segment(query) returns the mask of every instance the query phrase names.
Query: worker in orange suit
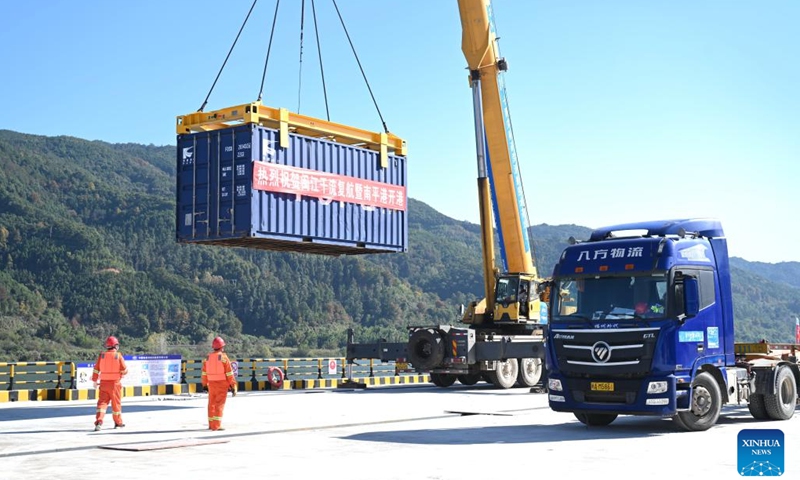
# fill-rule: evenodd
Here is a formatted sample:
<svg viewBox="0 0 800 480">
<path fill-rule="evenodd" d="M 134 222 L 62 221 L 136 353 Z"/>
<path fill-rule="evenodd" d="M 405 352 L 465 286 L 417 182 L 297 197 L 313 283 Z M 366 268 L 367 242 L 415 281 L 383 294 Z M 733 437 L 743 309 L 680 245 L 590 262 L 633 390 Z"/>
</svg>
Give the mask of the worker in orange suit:
<svg viewBox="0 0 800 480">
<path fill-rule="evenodd" d="M 94 368 L 92 378 L 95 388 L 97 388 L 99 379 L 99 390 L 94 431 L 100 431 L 108 404 L 111 403 L 113 420 L 116 428 L 120 428 L 125 426 L 122 419 L 121 390 L 121 378 L 126 375 L 128 371 L 122 355 L 119 351 L 119 340 L 113 336 L 109 336 L 106 340 L 105 345 L 106 351 L 100 354 Z"/>
<path fill-rule="evenodd" d="M 237 387 L 230 360 L 224 351 L 225 341 L 220 337 L 215 337 L 212 342 L 213 352 L 209 354 L 203 363 L 201 378 L 203 388 L 208 390 L 208 421 L 209 429 L 215 431 L 224 430 L 221 425 L 228 390 L 235 392 Z"/>
</svg>

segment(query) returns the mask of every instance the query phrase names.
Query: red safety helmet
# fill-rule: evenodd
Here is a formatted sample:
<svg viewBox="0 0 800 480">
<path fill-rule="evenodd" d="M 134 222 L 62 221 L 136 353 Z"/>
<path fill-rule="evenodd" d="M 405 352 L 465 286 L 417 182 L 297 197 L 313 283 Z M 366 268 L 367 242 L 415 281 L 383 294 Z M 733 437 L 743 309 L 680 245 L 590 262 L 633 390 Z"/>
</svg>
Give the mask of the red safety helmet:
<svg viewBox="0 0 800 480">
<path fill-rule="evenodd" d="M 217 337 L 213 339 L 212 343 L 212 347 L 214 350 L 218 350 L 224 347 L 225 346 L 225 342 L 221 337 Z"/>
<path fill-rule="evenodd" d="M 106 339 L 105 343 L 105 347 L 109 349 L 119 345 L 119 341 L 116 337 L 112 336 L 110 336 Z"/>
</svg>

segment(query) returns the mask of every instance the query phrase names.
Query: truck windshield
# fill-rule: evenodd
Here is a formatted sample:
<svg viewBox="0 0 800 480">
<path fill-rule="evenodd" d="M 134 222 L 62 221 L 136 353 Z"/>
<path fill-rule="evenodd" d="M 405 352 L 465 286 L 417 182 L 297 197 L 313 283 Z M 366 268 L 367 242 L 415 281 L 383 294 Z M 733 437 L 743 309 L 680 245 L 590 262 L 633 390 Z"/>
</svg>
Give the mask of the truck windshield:
<svg viewBox="0 0 800 480">
<path fill-rule="evenodd" d="M 618 276 L 583 278 L 561 278 L 555 282 L 555 296 L 554 321 L 567 321 L 575 317 L 592 320 L 628 319 L 632 318 L 653 319 L 665 318 L 667 313 L 667 280 L 664 274 L 641 276 Z"/>
</svg>

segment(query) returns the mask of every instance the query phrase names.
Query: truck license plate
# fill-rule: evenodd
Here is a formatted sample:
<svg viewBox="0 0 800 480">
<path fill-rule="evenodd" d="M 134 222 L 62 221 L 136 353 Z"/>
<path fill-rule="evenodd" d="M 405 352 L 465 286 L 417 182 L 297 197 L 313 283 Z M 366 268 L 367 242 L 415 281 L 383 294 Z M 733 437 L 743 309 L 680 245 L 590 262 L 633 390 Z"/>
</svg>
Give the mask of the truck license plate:
<svg viewBox="0 0 800 480">
<path fill-rule="evenodd" d="M 591 382 L 590 386 L 590 390 L 595 391 L 601 391 L 614 392 L 614 382 Z"/>
</svg>

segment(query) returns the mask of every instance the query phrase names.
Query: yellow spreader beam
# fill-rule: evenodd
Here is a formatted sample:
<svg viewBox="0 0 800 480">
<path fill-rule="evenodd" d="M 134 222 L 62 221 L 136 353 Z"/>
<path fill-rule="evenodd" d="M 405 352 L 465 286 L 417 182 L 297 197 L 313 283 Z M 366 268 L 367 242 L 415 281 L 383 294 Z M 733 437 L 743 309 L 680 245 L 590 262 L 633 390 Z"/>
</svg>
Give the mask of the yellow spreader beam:
<svg viewBox="0 0 800 480">
<path fill-rule="evenodd" d="M 334 141 L 345 144 L 362 146 L 380 152 L 380 162 L 382 167 L 388 167 L 388 153 L 402 156 L 406 155 L 406 142 L 392 133 L 374 132 L 290 112 L 284 108 L 275 108 L 264 106 L 259 101 L 207 112 L 198 112 L 177 116 L 176 127 L 176 134 L 185 134 L 223 129 L 250 123 L 256 123 L 268 128 L 279 130 L 279 143 L 281 148 L 289 148 L 289 132 L 317 138 L 327 137 Z"/>
</svg>

